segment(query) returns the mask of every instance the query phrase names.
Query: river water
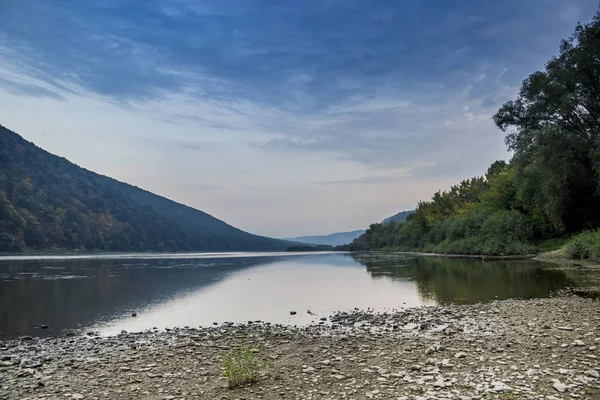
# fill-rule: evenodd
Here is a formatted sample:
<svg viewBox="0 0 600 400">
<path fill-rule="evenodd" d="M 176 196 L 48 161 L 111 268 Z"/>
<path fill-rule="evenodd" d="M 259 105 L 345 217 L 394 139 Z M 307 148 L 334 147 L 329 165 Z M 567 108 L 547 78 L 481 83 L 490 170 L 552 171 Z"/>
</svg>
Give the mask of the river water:
<svg viewBox="0 0 600 400">
<path fill-rule="evenodd" d="M 440 304 L 462 304 L 510 298 L 534 298 L 547 297 L 574 284 L 566 274 L 534 261 L 485 261 L 470 259 L 451 259 L 390 254 L 315 253 L 309 254 L 275 253 L 222 253 L 218 254 L 146 254 L 75 256 L 28 256 L 0 257 L 0 337 L 7 339 L 25 335 L 44 336 L 61 335 L 68 331 L 93 331 L 102 334 L 115 334 L 122 330 L 137 331 L 156 327 L 160 329 L 189 326 L 204 326 L 225 322 L 263 321 L 296 325 L 318 322 L 334 312 L 354 309 L 399 310 L 409 307 Z"/>
</svg>

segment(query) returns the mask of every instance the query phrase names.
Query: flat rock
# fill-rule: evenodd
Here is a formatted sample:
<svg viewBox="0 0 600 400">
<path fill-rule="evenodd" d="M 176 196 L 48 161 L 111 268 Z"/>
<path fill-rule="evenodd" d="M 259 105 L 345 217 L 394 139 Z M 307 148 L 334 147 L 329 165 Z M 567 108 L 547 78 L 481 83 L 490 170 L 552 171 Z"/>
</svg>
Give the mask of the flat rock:
<svg viewBox="0 0 600 400">
<path fill-rule="evenodd" d="M 563 393 L 564 392 L 566 391 L 568 387 L 563 383 L 559 381 L 558 381 L 553 384 L 553 388 L 559 392 Z"/>
<path fill-rule="evenodd" d="M 596 370 L 592 369 L 584 372 L 584 374 L 585 374 L 592 377 L 596 378 L 600 378 L 600 373 Z"/>
<path fill-rule="evenodd" d="M 557 326 L 556 328 L 560 330 L 568 331 L 572 331 L 575 329 L 569 326 Z"/>
</svg>

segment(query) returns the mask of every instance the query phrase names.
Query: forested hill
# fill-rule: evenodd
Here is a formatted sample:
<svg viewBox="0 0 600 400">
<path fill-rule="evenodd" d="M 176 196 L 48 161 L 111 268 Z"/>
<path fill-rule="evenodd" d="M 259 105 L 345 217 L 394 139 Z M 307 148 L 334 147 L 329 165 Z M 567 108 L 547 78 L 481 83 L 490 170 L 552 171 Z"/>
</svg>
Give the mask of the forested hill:
<svg viewBox="0 0 600 400">
<path fill-rule="evenodd" d="M 362 230 L 355 230 L 357 231 L 344 232 L 340 232 L 327 235 L 304 236 L 287 239 L 286 240 L 308 244 L 319 245 L 333 246 L 344 245 L 348 244 L 361 235 L 366 231 Z"/>
<path fill-rule="evenodd" d="M 155 250 L 160 251 L 270 251 L 285 250 L 292 243 L 255 235 L 239 230 L 208 214 L 141 189 L 83 169 L 65 159 L 46 152 L 0 125 L 0 251 L 20 251 L 27 248 L 38 249 L 49 249 L 53 248 L 90 250 L 129 251 Z"/>
</svg>

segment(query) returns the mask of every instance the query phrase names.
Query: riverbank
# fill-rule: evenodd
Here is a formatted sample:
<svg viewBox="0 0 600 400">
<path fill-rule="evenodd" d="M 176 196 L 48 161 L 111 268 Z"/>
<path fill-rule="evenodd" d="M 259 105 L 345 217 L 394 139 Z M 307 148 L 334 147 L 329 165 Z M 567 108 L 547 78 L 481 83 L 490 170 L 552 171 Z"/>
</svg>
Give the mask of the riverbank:
<svg viewBox="0 0 600 400">
<path fill-rule="evenodd" d="M 322 324 L 299 328 L 258 323 L 123 334 L 113 337 L 82 336 L 53 339 L 24 338 L 0 343 L 0 399 L 332 399 L 565 399 L 569 398 L 600 399 L 600 309 L 598 301 L 573 296 L 537 300 L 510 300 L 467 306 L 425 307 L 387 314 L 360 312 L 334 315 Z M 222 374 L 223 357 L 236 340 L 259 345 L 258 356 L 270 365 L 255 385 L 231 390 Z"/>
<path fill-rule="evenodd" d="M 598 261 L 587 259 L 578 259 L 568 258 L 565 254 L 564 249 L 560 249 L 555 251 L 543 252 L 536 255 L 531 259 L 542 262 L 557 264 L 567 267 L 584 267 L 594 269 L 600 269 L 600 264 Z"/>
<path fill-rule="evenodd" d="M 484 260 L 521 260 L 534 259 L 538 256 L 535 254 L 513 255 L 496 255 L 474 254 L 463 254 L 441 253 L 424 252 L 408 251 L 403 251 L 385 250 L 382 252 L 387 253 L 400 254 L 416 256 L 438 257 L 449 258 L 481 259 Z"/>
</svg>

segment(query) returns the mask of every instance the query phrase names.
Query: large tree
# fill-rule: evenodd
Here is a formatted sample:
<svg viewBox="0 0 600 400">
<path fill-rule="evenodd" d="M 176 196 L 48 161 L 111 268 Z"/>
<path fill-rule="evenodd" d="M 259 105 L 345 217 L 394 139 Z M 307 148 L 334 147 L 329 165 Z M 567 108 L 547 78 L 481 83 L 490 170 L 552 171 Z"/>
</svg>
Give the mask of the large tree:
<svg viewBox="0 0 600 400">
<path fill-rule="evenodd" d="M 519 189 L 519 196 L 524 206 L 532 215 L 536 215 L 558 231 L 575 231 L 600 225 L 600 11 L 589 24 L 578 24 L 573 35 L 567 40 L 562 40 L 559 54 L 547 63 L 544 70 L 533 73 L 524 81 L 516 100 L 508 102 L 501 107 L 494 117 L 495 124 L 506 133 L 506 144 L 515 154 L 513 161 L 520 179 L 524 183 Z"/>
</svg>

